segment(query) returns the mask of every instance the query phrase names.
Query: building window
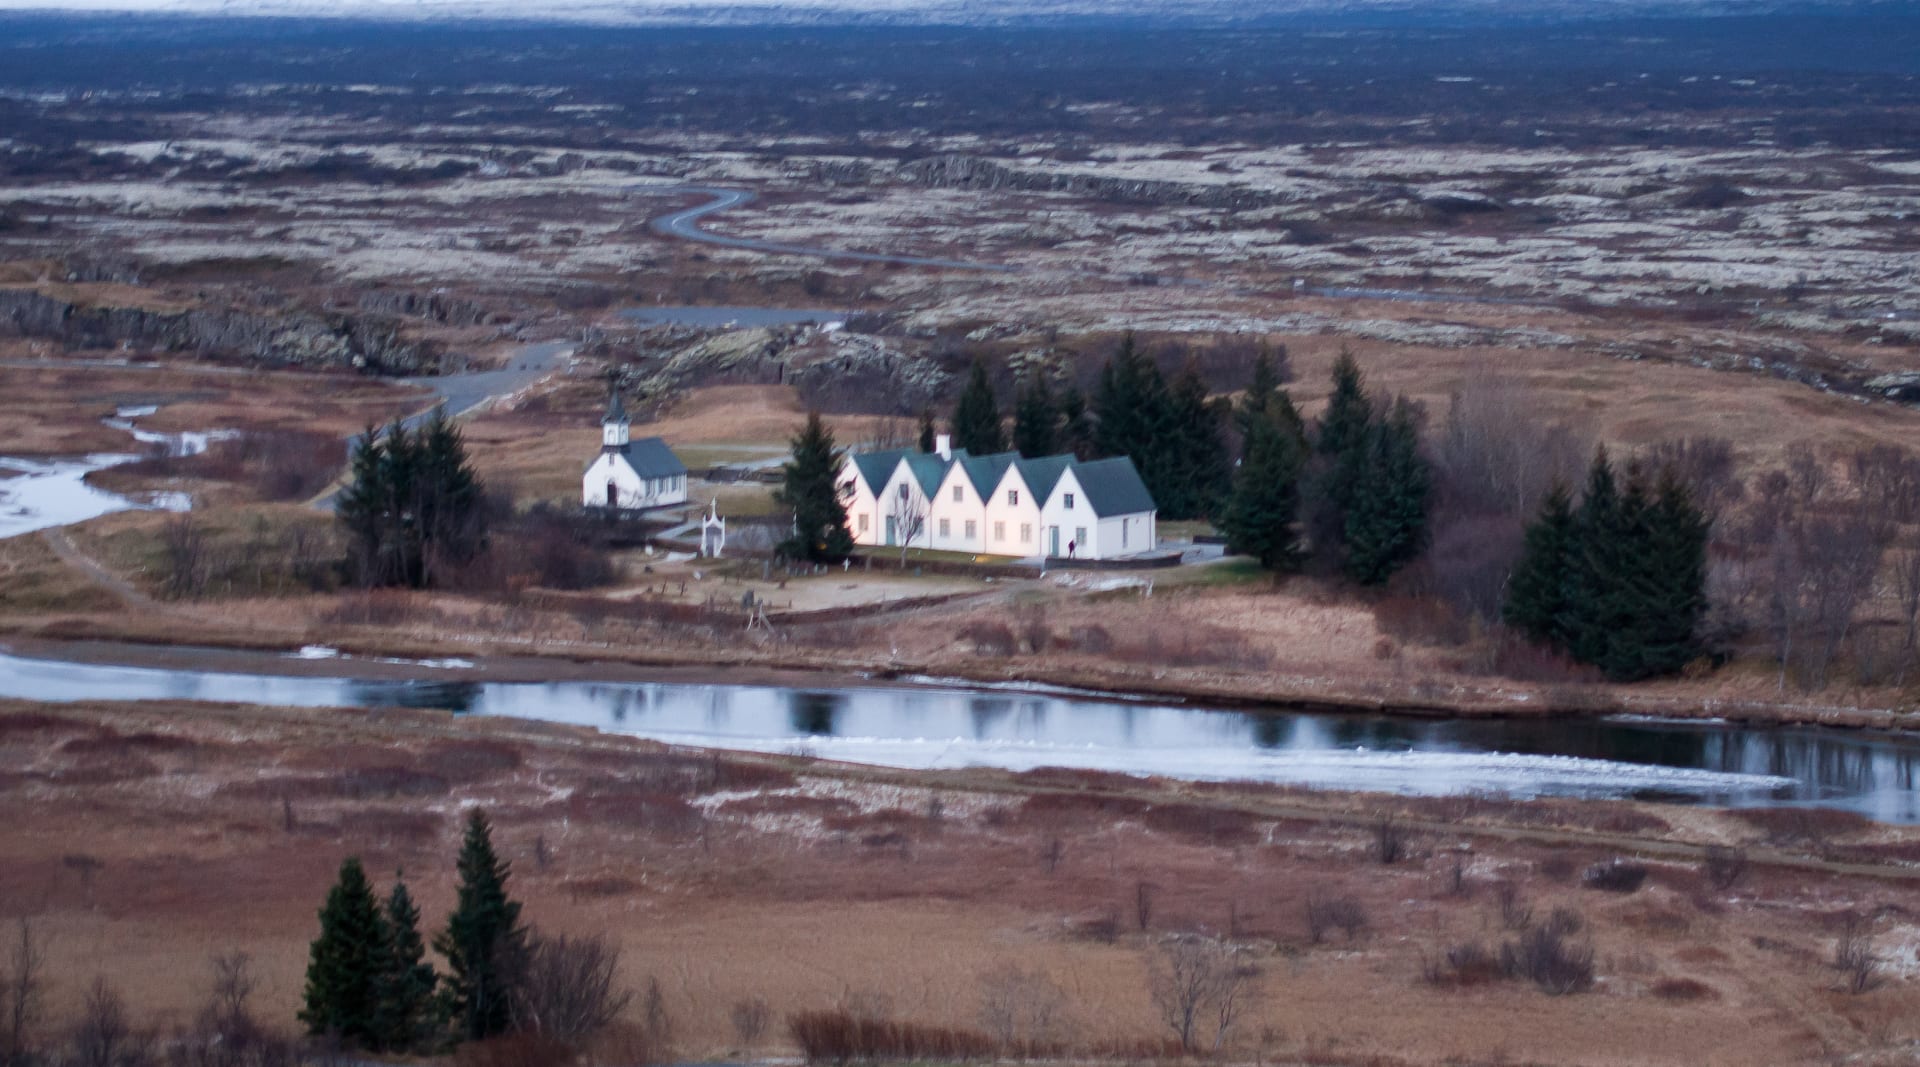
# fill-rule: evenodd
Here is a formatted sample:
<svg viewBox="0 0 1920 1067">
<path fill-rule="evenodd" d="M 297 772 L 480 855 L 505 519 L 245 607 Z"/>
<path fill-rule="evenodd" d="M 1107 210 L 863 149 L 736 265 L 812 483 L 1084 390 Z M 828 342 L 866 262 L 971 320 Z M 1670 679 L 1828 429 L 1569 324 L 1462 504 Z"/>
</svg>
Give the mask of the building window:
<svg viewBox="0 0 1920 1067">
<path fill-rule="evenodd" d="M 939 519 L 939 534 L 942 538 L 946 538 L 950 536 L 950 520 L 946 518 Z"/>
<path fill-rule="evenodd" d="M 1074 540 L 1076 544 L 1083 547 L 1087 545 L 1087 531 L 1085 527 L 1076 527 Z"/>
<path fill-rule="evenodd" d="M 902 483 L 899 487 L 898 497 L 904 503 L 908 500 L 909 496 L 910 488 L 907 484 Z"/>
<path fill-rule="evenodd" d="M 1008 490 L 1007 497 L 1007 502 L 1009 506 L 1017 506 L 1019 503 L 1019 494 L 1017 490 Z"/>
<path fill-rule="evenodd" d="M 965 522 L 964 534 L 965 538 L 970 541 L 975 539 L 977 531 L 977 523 L 973 520 L 969 520 Z"/>
<path fill-rule="evenodd" d="M 1075 496 L 1071 493 L 1065 493 L 1064 498 L 1063 505 L 1065 509 L 1072 510 L 1075 505 Z"/>
<path fill-rule="evenodd" d="M 963 502 L 964 496 L 964 491 L 963 487 L 959 485 L 955 485 L 952 490 L 952 500 L 957 503 Z"/>
<path fill-rule="evenodd" d="M 869 516 L 866 512 L 858 515 L 858 530 L 862 533 L 868 532 L 869 527 Z"/>
<path fill-rule="evenodd" d="M 1005 522 L 996 521 L 994 524 L 994 539 L 997 543 L 1006 541 L 1005 532 Z"/>
<path fill-rule="evenodd" d="M 1122 548 L 1127 547 L 1129 539 L 1129 520 L 1123 517 L 1122 526 Z"/>
<path fill-rule="evenodd" d="M 1030 544 L 1032 540 L 1032 526 L 1029 524 L 1022 524 L 1020 528 L 1020 543 L 1023 545 Z"/>
</svg>

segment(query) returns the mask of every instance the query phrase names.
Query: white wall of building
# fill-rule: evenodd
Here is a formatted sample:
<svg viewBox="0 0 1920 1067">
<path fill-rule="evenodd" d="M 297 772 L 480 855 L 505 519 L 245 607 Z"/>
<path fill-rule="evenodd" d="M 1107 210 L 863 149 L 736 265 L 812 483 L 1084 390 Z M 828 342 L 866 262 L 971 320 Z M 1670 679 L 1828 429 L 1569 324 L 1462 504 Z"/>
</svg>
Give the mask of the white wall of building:
<svg viewBox="0 0 1920 1067">
<path fill-rule="evenodd" d="M 843 486 L 851 482 L 852 492 L 844 501 L 848 517 L 848 525 L 855 543 L 863 545 L 878 545 L 883 525 L 879 518 L 875 497 L 853 461 L 849 458 L 844 464 L 840 482 Z"/>
<path fill-rule="evenodd" d="M 1018 468 L 1010 465 L 986 503 L 982 533 L 985 539 L 983 551 L 989 554 L 1019 557 L 1031 557 L 1039 554 L 1042 548 L 1039 535 L 1040 509 Z"/>
<path fill-rule="evenodd" d="M 582 491 L 583 505 L 592 507 L 645 508 L 683 504 L 687 501 L 687 477 L 683 475 L 652 479 L 642 479 L 619 452 L 602 452 L 583 474 Z"/>
<path fill-rule="evenodd" d="M 903 459 L 896 466 L 876 502 L 875 545 L 932 548 L 931 534 L 934 524 L 930 505 L 908 463 Z M 919 530 L 911 530 L 916 510 L 921 521 Z M 893 538 L 889 539 L 889 520 L 891 520 Z"/>
<path fill-rule="evenodd" d="M 1068 557 L 1071 543 L 1073 558 L 1098 558 L 1092 539 L 1098 519 L 1070 467 L 1061 476 L 1041 511 L 1041 552 L 1051 557 Z"/>
<path fill-rule="evenodd" d="M 1141 553 L 1157 546 L 1157 512 L 1145 512 L 1104 518 L 1098 522 L 1094 535 L 1096 555 L 1090 558 L 1106 559 Z"/>
<path fill-rule="evenodd" d="M 933 513 L 930 525 L 935 549 L 976 554 L 985 551 L 984 529 L 985 507 L 961 465 L 956 463 L 949 466 L 933 497 Z M 968 523 L 972 523 L 972 537 L 968 535 Z"/>
</svg>

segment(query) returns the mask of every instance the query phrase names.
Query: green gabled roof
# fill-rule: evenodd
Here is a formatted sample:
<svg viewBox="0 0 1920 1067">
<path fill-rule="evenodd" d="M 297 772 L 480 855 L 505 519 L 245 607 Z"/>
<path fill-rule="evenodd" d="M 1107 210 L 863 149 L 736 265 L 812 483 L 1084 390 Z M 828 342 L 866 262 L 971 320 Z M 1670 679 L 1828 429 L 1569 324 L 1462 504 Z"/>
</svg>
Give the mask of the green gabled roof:
<svg viewBox="0 0 1920 1067">
<path fill-rule="evenodd" d="M 1075 458 L 1068 454 L 1030 459 L 1020 459 L 1015 465 L 1033 497 L 1035 505 L 1045 506 L 1064 471 L 1075 465 Z"/>
<path fill-rule="evenodd" d="M 925 497 L 931 498 L 937 491 L 949 465 L 948 461 L 935 454 L 913 452 L 906 455 L 906 461 L 911 472 Z"/>
<path fill-rule="evenodd" d="M 851 457 L 861 477 L 873 495 L 878 496 L 884 489 L 901 459 L 910 454 L 918 454 L 906 449 L 895 449 L 881 452 L 856 454 Z"/>
<path fill-rule="evenodd" d="M 955 459 L 961 463 L 979 498 L 983 500 L 988 499 L 998 486 L 1006 471 L 1019 457 L 1017 452 L 1007 452 L 975 457 L 956 452 Z"/>
<path fill-rule="evenodd" d="M 1108 517 L 1156 510 L 1156 505 L 1130 458 L 1124 456 L 1073 464 L 1073 469 L 1081 487 L 1097 516 Z"/>
</svg>

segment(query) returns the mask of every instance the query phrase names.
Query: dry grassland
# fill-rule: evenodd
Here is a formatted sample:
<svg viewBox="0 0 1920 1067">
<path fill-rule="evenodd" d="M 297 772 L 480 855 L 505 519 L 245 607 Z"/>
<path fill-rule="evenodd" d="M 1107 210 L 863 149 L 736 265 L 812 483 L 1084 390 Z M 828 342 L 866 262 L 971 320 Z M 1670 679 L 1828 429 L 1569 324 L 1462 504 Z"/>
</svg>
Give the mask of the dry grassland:
<svg viewBox="0 0 1920 1067">
<path fill-rule="evenodd" d="M 0 709 L 0 805 L 17 816 L 0 822 L 0 913 L 32 915 L 49 940 L 56 1015 L 65 1019 L 93 974 L 107 974 L 143 1016 L 184 1016 L 203 994 L 196 960 L 235 946 L 260 964 L 262 1009 L 290 1024 L 315 911 L 340 857 L 359 853 L 382 879 L 403 868 L 432 924 L 447 912 L 460 812 L 473 803 L 488 809 L 530 918 L 549 931 L 604 931 L 623 947 L 625 981 L 660 980 L 681 1056 L 786 1052 L 778 1024 L 762 1048 L 743 1051 L 726 1020 L 736 1000 L 763 995 L 778 1014 L 857 1001 L 921 1023 L 976 1027 L 983 975 L 1008 963 L 1042 969 L 1065 992 L 1073 1048 L 1142 1051 L 1164 1040 L 1146 992 L 1145 961 L 1166 934 L 1198 928 L 1247 940 L 1262 973 L 1256 998 L 1227 1044 L 1236 1059 L 1313 1063 L 1788 1064 L 1895 1055 L 1915 1038 L 1916 946 L 1906 880 L 1837 873 L 1768 821 L 1698 810 L 1566 803 L 1399 802 L 1239 787 L 1193 788 L 1107 776 L 965 772 L 917 775 L 755 757 L 719 758 L 566 728 L 400 711 L 304 711 L 175 705 L 38 707 L 13 702 Z M 1596 947 L 1600 981 L 1592 993 L 1552 998 L 1518 982 L 1449 990 L 1424 983 L 1421 962 L 1457 942 L 1505 937 L 1496 887 L 1507 882 L 1540 916 L 1557 906 L 1579 911 Z M 1844 995 L 1828 966 L 1835 915 L 1850 908 L 1874 915 L 1886 982 L 1863 996 Z M 1647 886 L 1629 895 L 1580 889 L 1576 872 L 1619 848 L 1634 835 L 1654 859 Z M 1357 901 L 1369 921 L 1361 933 L 1312 944 L 1302 909 L 1316 892 Z M 1749 843 L 1756 866 L 1731 889 L 1715 889 L 1698 871 L 1698 849 L 1671 841 Z M 1385 867 L 1370 858 L 1369 808 L 1398 807 L 1411 833 L 1411 858 Z M 1822 841 L 1913 842 L 1914 833 L 1840 822 Z M 1153 904 L 1143 931 L 1137 904 L 1144 883 Z M 1456 859 L 1466 872 L 1464 893 L 1450 890 Z"/>
</svg>

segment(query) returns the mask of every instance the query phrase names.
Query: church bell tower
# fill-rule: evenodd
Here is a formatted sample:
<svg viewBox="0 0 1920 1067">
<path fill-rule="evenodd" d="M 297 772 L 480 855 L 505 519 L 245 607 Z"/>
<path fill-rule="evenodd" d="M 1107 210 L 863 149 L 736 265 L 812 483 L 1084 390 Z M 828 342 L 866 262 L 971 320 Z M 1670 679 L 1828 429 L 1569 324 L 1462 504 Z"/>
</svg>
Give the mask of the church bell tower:
<svg viewBox="0 0 1920 1067">
<path fill-rule="evenodd" d="M 609 405 L 603 420 L 603 451 L 615 451 L 623 449 L 628 445 L 630 437 L 630 420 L 621 401 L 618 388 L 610 389 Z"/>
</svg>

